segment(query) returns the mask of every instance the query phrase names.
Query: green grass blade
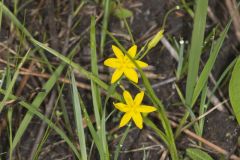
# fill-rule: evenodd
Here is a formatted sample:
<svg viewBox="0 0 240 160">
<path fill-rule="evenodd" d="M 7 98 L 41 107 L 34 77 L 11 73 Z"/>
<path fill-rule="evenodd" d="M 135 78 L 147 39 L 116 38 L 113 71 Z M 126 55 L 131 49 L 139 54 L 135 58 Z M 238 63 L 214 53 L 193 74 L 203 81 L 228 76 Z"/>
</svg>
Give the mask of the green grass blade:
<svg viewBox="0 0 240 160">
<path fill-rule="evenodd" d="M 40 92 L 33 101 L 31 105 L 35 107 L 35 108 L 39 108 L 39 107 L 48 94 L 51 90 L 60 76 L 65 66 L 65 64 L 61 64 L 52 75 L 48 81 L 44 84 L 42 89 L 46 92 Z M 31 112 L 27 112 L 18 129 L 15 135 L 13 142 L 13 148 L 15 148 L 17 144 L 20 140 L 22 136 L 30 122 L 33 116 Z"/>
<path fill-rule="evenodd" d="M 206 84 L 203 89 L 202 91 L 199 110 L 199 115 L 203 115 L 207 109 L 208 106 L 206 104 L 207 95 L 207 91 L 208 89 L 207 84 Z M 204 117 L 200 119 L 198 125 L 199 129 L 197 133 L 199 136 L 202 136 L 204 128 L 205 117 Z M 195 129 L 197 126 L 196 124 Z"/>
<path fill-rule="evenodd" d="M 12 148 L 13 133 L 12 130 L 13 129 L 12 126 L 13 128 L 12 123 L 12 117 L 13 109 L 14 108 L 10 107 L 8 109 L 7 115 L 8 125 L 9 141 L 9 159 L 11 160 L 12 158 L 13 149 Z M 12 81 L 11 80 L 11 73 L 9 64 L 7 64 L 7 68 L 6 81 L 6 87 L 7 89 L 9 85 L 10 86 Z M 12 92 L 12 89 L 9 94 L 9 96 Z"/>
<path fill-rule="evenodd" d="M 81 97 L 82 96 L 79 96 L 80 104 L 81 107 L 83 112 L 84 117 L 85 117 L 88 128 L 92 136 L 94 143 L 95 143 L 100 155 L 100 159 L 103 160 L 104 160 L 104 151 L 102 147 L 100 138 L 98 134 L 94 128 L 88 113 L 87 112 L 86 107 Z"/>
<path fill-rule="evenodd" d="M 131 126 L 131 124 L 129 124 L 127 128 L 124 132 L 122 137 L 118 145 L 117 144 L 117 149 L 115 151 L 114 156 L 114 160 L 118 160 L 118 157 L 123 144 L 129 132 L 129 130 Z"/>
<path fill-rule="evenodd" d="M 100 129 L 101 123 L 101 119 L 100 115 L 102 107 L 101 101 L 101 97 L 98 86 L 91 78 L 91 87 L 93 103 L 95 119 L 96 119 L 97 129 L 98 130 Z M 95 19 L 93 16 L 91 19 L 90 42 L 91 56 L 91 66 L 92 74 L 97 77 L 98 77 L 98 66 L 97 62 L 96 45 L 96 40 L 95 35 L 96 37 L 95 30 Z"/>
<path fill-rule="evenodd" d="M 176 76 L 177 80 L 180 80 L 181 75 L 183 67 L 184 58 L 183 53 L 184 55 L 184 43 L 183 39 L 180 40 L 179 55 L 178 66 L 177 67 Z"/>
<path fill-rule="evenodd" d="M 229 85 L 229 94 L 230 100 L 235 116 L 237 120 L 238 124 L 240 124 L 240 100 L 239 102 L 240 98 L 240 77 L 239 79 L 240 71 L 240 59 L 239 57 L 235 65 L 233 70 L 231 79 Z"/>
<path fill-rule="evenodd" d="M 210 102 L 211 97 L 216 91 L 219 87 L 223 81 L 227 76 L 229 72 L 233 69 L 235 64 L 237 63 L 235 62 L 239 59 L 237 58 L 235 58 L 231 63 L 224 71 L 221 75 L 219 79 L 218 79 L 216 84 L 212 90 L 210 94 L 210 98 L 209 96 L 207 103 L 207 107 L 209 105 L 211 101 Z"/>
<path fill-rule="evenodd" d="M 197 99 L 204 86 L 208 79 L 210 73 L 213 67 L 216 60 L 218 54 L 220 50 L 227 35 L 227 33 L 230 27 L 231 23 L 232 22 L 229 22 L 222 33 L 221 34 L 217 41 L 213 45 L 212 50 L 210 54 L 210 56 L 204 68 L 199 77 L 199 81 L 198 79 L 196 86 L 194 90 L 191 106 L 193 106 Z"/>
<path fill-rule="evenodd" d="M 102 57 L 103 54 L 105 45 L 106 37 L 106 33 L 108 25 L 108 21 L 110 13 L 110 0 L 104 0 L 104 12 L 103 23 L 101 33 L 101 38 L 100 49 L 100 53 Z"/>
<path fill-rule="evenodd" d="M 11 81 L 9 85 L 8 84 L 7 92 L 4 96 L 3 100 L 0 102 L 0 114 L 2 110 L 6 101 L 8 98 L 8 97 L 11 93 L 16 81 L 19 74 L 20 69 L 23 65 L 27 59 L 30 52 L 30 50 L 28 50 L 28 51 L 23 58 L 19 64 L 15 72 Z"/>
<path fill-rule="evenodd" d="M 80 156 L 77 149 L 69 139 L 66 134 L 53 123 L 46 117 L 41 113 L 38 111 L 36 107 L 27 103 L 23 101 L 22 101 L 18 103 L 20 104 L 20 105 L 27 109 L 32 116 L 35 115 L 45 122 L 46 123 L 58 133 L 62 138 L 69 146 L 78 158 L 79 160 L 80 158 Z M 10 93 L 9 98 L 16 100 L 18 98 L 11 94 Z M 5 95 L 6 93 L 6 91 L 0 88 L 0 93 Z"/>
<path fill-rule="evenodd" d="M 1 32 L 2 20 L 2 5 L 4 1 L 2 0 L 0 2 L 1 2 L 0 5 L 0 30 Z"/>
<path fill-rule="evenodd" d="M 145 117 L 144 118 L 144 123 L 153 130 L 154 130 L 154 131 L 163 141 L 168 147 L 169 145 L 168 139 L 167 136 L 155 125 L 156 124 L 152 122 L 149 118 Z"/>
<path fill-rule="evenodd" d="M 80 103 L 79 98 L 78 90 L 76 84 L 76 82 L 73 71 L 71 74 L 72 89 L 72 93 L 73 101 L 74 111 L 75 121 L 77 129 L 77 133 L 79 141 L 81 154 L 83 160 L 87 160 L 87 154 L 86 147 L 85 136 L 83 124 L 83 120 Z"/>
<path fill-rule="evenodd" d="M 98 84 L 96 84 L 92 79 L 91 82 L 91 87 L 94 110 L 94 113 L 96 121 L 97 126 L 97 130 L 99 130 L 99 135 L 104 152 L 105 158 L 106 160 L 110 158 L 109 155 L 108 147 L 107 143 L 106 132 L 105 119 L 106 109 L 105 107 L 102 112 L 102 108 L 101 95 L 100 93 Z M 93 16 L 91 19 L 90 42 L 91 54 L 91 66 L 92 74 L 98 77 L 98 65 L 97 61 L 96 44 L 96 35 L 95 26 L 96 24 L 95 19 Z"/>
<path fill-rule="evenodd" d="M 196 83 L 200 61 L 200 56 L 201 54 L 204 37 L 205 28 L 206 24 L 207 10 L 208 4 L 208 0 L 197 0 L 196 3 L 196 9 L 195 13 L 193 30 L 190 49 L 189 55 L 189 59 L 188 72 L 186 88 L 186 105 L 190 106 L 192 101 L 193 94 Z"/>
</svg>

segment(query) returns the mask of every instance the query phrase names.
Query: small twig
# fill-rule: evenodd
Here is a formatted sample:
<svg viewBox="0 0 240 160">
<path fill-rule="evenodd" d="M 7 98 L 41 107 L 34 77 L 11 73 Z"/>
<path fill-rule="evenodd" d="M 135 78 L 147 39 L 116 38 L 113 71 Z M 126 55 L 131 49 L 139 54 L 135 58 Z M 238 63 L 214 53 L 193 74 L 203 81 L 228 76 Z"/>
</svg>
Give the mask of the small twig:
<svg viewBox="0 0 240 160">
<path fill-rule="evenodd" d="M 168 150 L 164 150 L 164 151 L 161 156 L 160 160 L 166 160 L 168 154 Z"/>
<path fill-rule="evenodd" d="M 152 88 L 157 88 L 157 87 L 165 85 L 176 81 L 176 77 L 173 77 L 165 80 L 152 85 Z"/>
<path fill-rule="evenodd" d="M 224 104 L 228 102 L 228 100 L 226 100 L 222 102 L 210 109 L 211 110 L 206 111 L 206 112 L 195 119 L 191 121 L 191 122 L 181 129 L 183 132 L 183 130 L 188 128 L 195 123 L 201 119 L 205 117 L 209 114 L 215 110 L 220 107 L 222 107 L 222 104 Z"/>
<path fill-rule="evenodd" d="M 51 75 L 44 73 L 30 72 L 20 71 L 19 73 L 23 75 L 29 75 L 43 78 L 47 79 L 50 78 Z M 80 82 L 76 82 L 77 87 L 85 89 L 89 89 L 91 88 L 90 85 Z M 62 77 L 58 79 L 60 82 L 70 84 L 71 82 L 69 79 L 63 78 Z"/>
<path fill-rule="evenodd" d="M 161 39 L 162 44 L 164 45 L 171 55 L 176 61 L 179 61 L 179 57 L 177 52 L 171 45 L 168 40 L 164 37 Z"/>
</svg>

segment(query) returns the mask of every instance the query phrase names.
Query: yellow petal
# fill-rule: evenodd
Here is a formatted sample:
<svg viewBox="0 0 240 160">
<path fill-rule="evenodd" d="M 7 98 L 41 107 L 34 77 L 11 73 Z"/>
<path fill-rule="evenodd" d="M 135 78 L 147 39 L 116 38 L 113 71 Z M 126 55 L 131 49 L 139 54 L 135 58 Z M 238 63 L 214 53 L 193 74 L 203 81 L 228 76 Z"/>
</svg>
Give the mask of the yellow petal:
<svg viewBox="0 0 240 160">
<path fill-rule="evenodd" d="M 112 49 L 117 58 L 122 59 L 124 58 L 124 54 L 123 53 L 117 46 L 113 45 L 112 44 Z"/>
<path fill-rule="evenodd" d="M 124 100 L 125 100 L 128 105 L 133 105 L 133 100 L 131 94 L 127 91 L 125 90 L 123 93 Z"/>
<path fill-rule="evenodd" d="M 115 83 L 121 76 L 123 74 L 123 70 L 121 69 L 116 69 L 113 74 L 112 76 L 111 83 Z"/>
<path fill-rule="evenodd" d="M 104 61 L 104 65 L 112 68 L 119 68 L 120 66 L 119 60 L 116 58 L 109 58 Z"/>
<path fill-rule="evenodd" d="M 155 107 L 146 105 L 139 105 L 141 106 L 137 108 L 137 110 L 138 112 L 149 113 L 157 110 Z"/>
<path fill-rule="evenodd" d="M 128 51 L 128 53 L 133 59 L 135 57 L 137 50 L 137 45 L 133 45 Z"/>
<path fill-rule="evenodd" d="M 136 113 L 133 113 L 132 117 L 134 122 L 138 128 L 142 129 L 143 127 L 143 120 L 141 114 L 138 112 L 134 112 Z"/>
<path fill-rule="evenodd" d="M 114 106 L 119 110 L 122 112 L 128 112 L 130 110 L 130 106 L 129 108 L 128 105 L 121 103 L 114 103 Z"/>
<path fill-rule="evenodd" d="M 148 64 L 144 62 L 138 60 L 134 61 L 138 64 L 140 68 L 143 68 L 148 66 Z"/>
<path fill-rule="evenodd" d="M 120 122 L 119 128 L 120 127 L 122 127 L 127 124 L 130 120 L 132 115 L 131 112 L 126 112 L 128 113 L 125 113 Z"/>
<path fill-rule="evenodd" d="M 144 96 L 144 92 L 142 91 L 136 95 L 134 100 L 134 104 L 137 106 L 141 104 Z"/>
<path fill-rule="evenodd" d="M 136 83 L 138 83 L 138 76 L 137 72 L 133 69 L 126 68 L 128 69 L 124 69 L 124 73 L 127 78 L 132 81 Z"/>
</svg>

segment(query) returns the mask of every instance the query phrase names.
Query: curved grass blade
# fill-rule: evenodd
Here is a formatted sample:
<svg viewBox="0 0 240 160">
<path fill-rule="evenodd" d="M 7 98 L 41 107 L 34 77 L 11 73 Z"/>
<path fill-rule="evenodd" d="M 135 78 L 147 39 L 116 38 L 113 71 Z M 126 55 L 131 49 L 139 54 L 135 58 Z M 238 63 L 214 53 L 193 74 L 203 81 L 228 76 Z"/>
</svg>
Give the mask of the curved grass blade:
<svg viewBox="0 0 240 160">
<path fill-rule="evenodd" d="M 108 21 L 110 13 L 110 4 L 111 0 L 104 0 L 104 12 L 103 23 L 101 33 L 101 39 L 100 48 L 100 52 L 101 56 L 103 55 L 104 49 L 106 38 L 106 32 L 108 25 Z"/>
<path fill-rule="evenodd" d="M 74 111 L 75 121 L 77 129 L 77 133 L 79 141 L 80 147 L 81 155 L 84 160 L 87 160 L 87 154 L 86 147 L 85 136 L 83 124 L 83 120 L 80 103 L 79 98 L 78 89 L 77 91 L 76 81 L 73 72 L 71 74 L 72 89 L 72 93 L 73 101 Z"/>
</svg>

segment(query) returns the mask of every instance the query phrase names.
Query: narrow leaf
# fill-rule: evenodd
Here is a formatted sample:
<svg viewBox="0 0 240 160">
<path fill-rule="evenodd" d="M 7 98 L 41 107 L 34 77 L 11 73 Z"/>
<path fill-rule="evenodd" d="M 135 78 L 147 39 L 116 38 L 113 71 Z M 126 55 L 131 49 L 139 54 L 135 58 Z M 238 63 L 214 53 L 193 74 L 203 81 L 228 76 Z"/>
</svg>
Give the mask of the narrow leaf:
<svg viewBox="0 0 240 160">
<path fill-rule="evenodd" d="M 192 36 L 190 49 L 189 56 L 188 74 L 187 78 L 186 91 L 186 104 L 190 106 L 191 104 L 194 88 L 195 87 L 198 74 L 198 72 L 200 61 L 200 56 L 201 54 L 204 37 L 205 28 L 206 22 L 207 12 L 208 4 L 208 0 L 197 0 L 196 3 L 196 9 L 194 19 L 194 23 Z"/>
<path fill-rule="evenodd" d="M 236 118 L 238 122 L 239 125 L 240 123 L 240 100 L 239 102 L 240 98 L 240 77 L 239 79 L 240 71 L 240 59 L 239 57 L 235 65 L 233 70 L 232 75 L 229 86 L 229 95 L 231 104 Z"/>
<path fill-rule="evenodd" d="M 213 160 L 213 158 L 205 152 L 199 149 L 193 148 L 188 148 L 187 151 L 187 155 L 193 160 Z"/>
<path fill-rule="evenodd" d="M 71 75 L 72 87 L 72 95 L 73 99 L 74 113 L 77 130 L 77 133 L 79 141 L 80 147 L 81 155 L 84 160 L 87 159 L 87 154 L 86 147 L 85 136 L 83 124 L 83 120 L 80 103 L 79 99 L 79 95 L 78 92 L 75 78 L 73 73 L 73 71 Z"/>
</svg>

